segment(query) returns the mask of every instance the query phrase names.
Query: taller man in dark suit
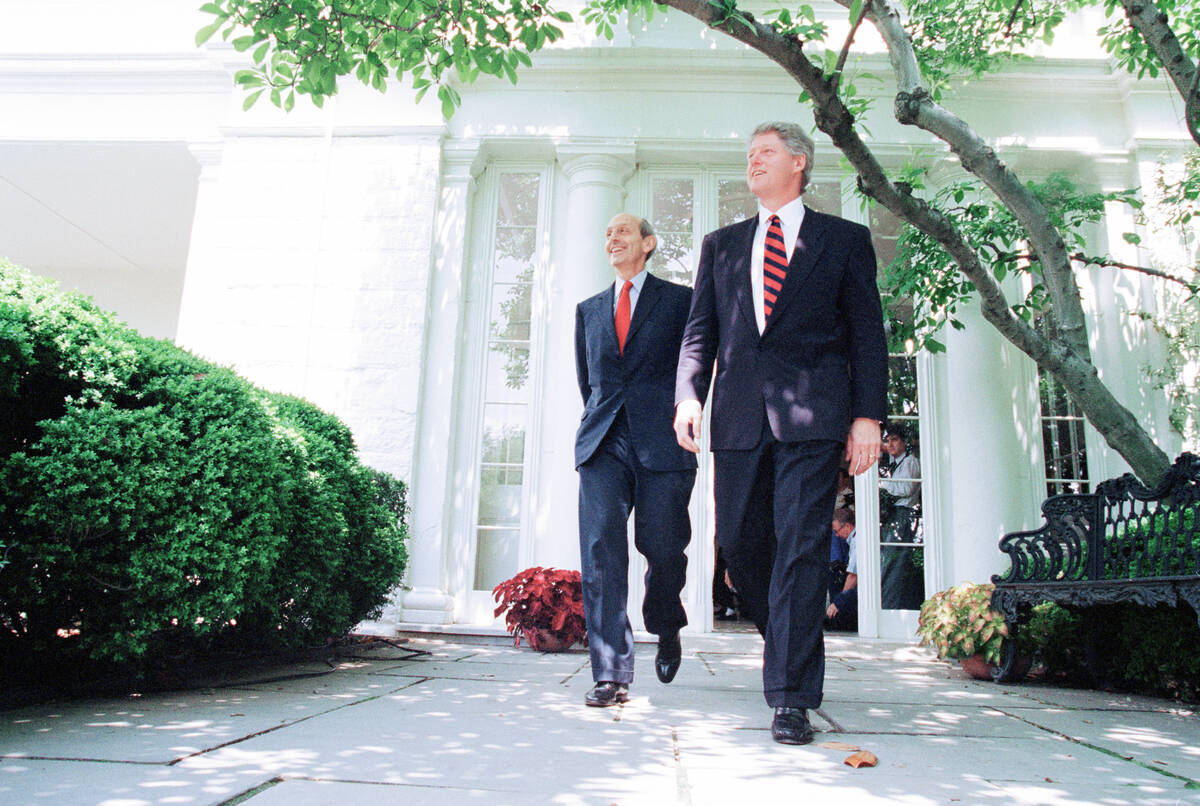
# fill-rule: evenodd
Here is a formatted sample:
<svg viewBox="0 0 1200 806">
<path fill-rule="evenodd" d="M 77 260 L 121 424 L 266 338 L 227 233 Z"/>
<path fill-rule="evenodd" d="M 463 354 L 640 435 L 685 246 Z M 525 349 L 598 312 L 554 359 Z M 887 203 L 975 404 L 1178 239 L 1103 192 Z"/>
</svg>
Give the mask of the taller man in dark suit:
<svg viewBox="0 0 1200 806">
<path fill-rule="evenodd" d="M 839 462 L 845 458 L 853 475 L 863 472 L 878 458 L 886 395 L 887 357 L 873 247 L 866 227 L 805 208 L 800 198 L 812 170 L 813 142 L 798 125 L 769 122 L 755 129 L 749 146 L 747 180 L 760 205 L 758 216 L 710 233 L 704 241 L 677 373 L 675 430 L 680 446 L 697 453 L 702 404 L 712 383 L 711 447 L 714 453 L 716 534 L 744 607 L 764 635 L 764 694 L 775 711 L 771 733 L 778 742 L 803 745 L 813 738 L 805 709 L 818 707 L 822 702 L 824 670 L 822 629 L 829 534 Z"/>
<path fill-rule="evenodd" d="M 577 377 L 585 408 L 577 434 L 575 460 L 579 475 L 579 524 L 584 603 L 594 687 L 584 698 L 587 705 L 603 707 L 626 702 L 634 665 L 633 634 L 627 614 L 628 537 L 627 525 L 631 509 L 634 515 L 634 545 L 648 559 L 642 615 L 647 630 L 659 636 L 655 673 L 664 684 L 673 680 L 681 661 L 680 629 L 688 622 L 679 596 L 684 585 L 691 528 L 687 509 L 696 473 L 696 458 L 678 446 L 672 426 L 675 378 L 680 345 L 689 309 L 691 289 L 652 276 L 644 269 L 657 241 L 647 221 L 624 213 L 613 218 L 606 230 L 606 251 L 617 282 L 577 306 L 575 338 Z"/>
</svg>

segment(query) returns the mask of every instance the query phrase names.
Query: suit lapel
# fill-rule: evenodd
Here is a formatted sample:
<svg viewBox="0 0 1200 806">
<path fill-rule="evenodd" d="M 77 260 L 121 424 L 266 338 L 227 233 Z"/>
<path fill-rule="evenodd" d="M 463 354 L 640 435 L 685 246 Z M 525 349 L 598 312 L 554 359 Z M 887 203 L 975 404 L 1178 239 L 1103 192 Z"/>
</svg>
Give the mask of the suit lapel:
<svg viewBox="0 0 1200 806">
<path fill-rule="evenodd" d="M 634 309 L 626 342 L 627 352 L 639 328 L 649 317 L 652 309 L 658 300 L 662 289 L 662 281 L 648 272 L 639 293 L 637 303 Z M 614 321 L 614 339 L 615 337 L 615 319 Z"/>
<path fill-rule="evenodd" d="M 822 237 L 827 221 L 826 217 L 806 207 L 805 214 L 782 288 L 765 329 L 764 334 L 781 318 L 782 311 L 799 295 L 799 291 L 815 268 L 826 244 Z"/>
<path fill-rule="evenodd" d="M 753 291 L 751 286 L 750 265 L 753 242 L 757 225 L 757 215 L 740 223 L 740 229 L 733 234 L 732 253 L 730 257 L 731 277 L 738 303 L 742 308 L 747 321 L 752 323 L 756 322 Z"/>
</svg>

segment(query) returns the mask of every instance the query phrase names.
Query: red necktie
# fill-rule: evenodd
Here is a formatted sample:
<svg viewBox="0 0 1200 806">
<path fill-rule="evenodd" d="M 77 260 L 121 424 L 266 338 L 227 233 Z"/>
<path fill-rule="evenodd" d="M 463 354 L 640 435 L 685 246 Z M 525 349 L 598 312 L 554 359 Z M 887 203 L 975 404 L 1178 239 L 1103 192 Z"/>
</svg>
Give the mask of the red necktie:
<svg viewBox="0 0 1200 806">
<path fill-rule="evenodd" d="M 769 319 L 787 273 L 787 253 L 780 221 L 777 215 L 772 215 L 769 220 L 769 225 L 764 244 L 763 285 L 764 319 Z"/>
<path fill-rule="evenodd" d="M 626 280 L 623 286 L 617 304 L 615 316 L 615 323 L 620 355 L 623 355 L 624 348 L 630 325 L 631 310 L 630 290 L 633 284 L 631 280 Z"/>
</svg>

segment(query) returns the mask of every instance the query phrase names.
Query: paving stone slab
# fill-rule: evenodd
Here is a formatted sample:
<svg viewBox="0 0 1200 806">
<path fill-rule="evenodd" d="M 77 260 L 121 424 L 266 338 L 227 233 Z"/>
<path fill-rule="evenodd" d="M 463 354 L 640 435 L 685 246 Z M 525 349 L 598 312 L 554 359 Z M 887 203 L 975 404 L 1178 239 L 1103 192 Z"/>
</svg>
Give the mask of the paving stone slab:
<svg viewBox="0 0 1200 806">
<path fill-rule="evenodd" d="M 846 768 L 848 772 L 782 772 L 770 774 L 741 774 L 718 770 L 687 771 L 690 806 L 722 806 L 730 803 L 833 804 L 840 806 L 930 806 L 945 804 L 1012 806 L 1143 806 L 1172 806 L 1198 803 L 1193 793 L 1153 786 L 1110 786 L 1100 783 L 1083 788 L 1056 784 L 1014 784 L 967 776 L 949 780 L 935 777 L 916 779 L 867 768 L 856 770 Z"/>
<path fill-rule="evenodd" d="M 919 793 L 921 779 L 949 783 L 987 780 L 999 784 L 1042 784 L 1048 778 L 1079 793 L 1093 786 L 1144 787 L 1185 792 L 1185 783 L 1077 744 L 1049 737 L 1033 740 L 838 734 L 818 733 L 812 746 L 792 747 L 773 744 L 768 729 L 721 734 L 680 730 L 678 734 L 679 758 L 691 777 L 693 769 L 728 771 L 731 776 L 750 779 L 792 771 L 837 776 L 848 782 L 859 776 L 884 774 L 909 780 Z M 875 753 L 879 761 L 876 768 L 852 769 L 843 762 L 854 751 L 830 749 L 821 745 L 832 740 Z"/>
<path fill-rule="evenodd" d="M 405 685 L 397 680 L 390 686 L 354 687 L 354 694 L 322 677 L 314 681 L 290 681 L 275 688 L 255 689 L 225 689 L 102 700 L 52 706 L 34 706 L 0 713 L 0 756 L 58 758 L 165 763 L 260 732 L 308 718 Z"/>
<path fill-rule="evenodd" d="M 585 665 L 570 665 L 557 668 L 535 668 L 528 665 L 499 662 L 479 664 L 470 664 L 463 662 L 429 662 L 425 663 L 382 667 L 374 674 L 394 678 L 432 678 L 493 681 L 522 683 L 549 684 L 558 683 L 585 672 L 590 683 L 590 672 Z"/>
<path fill-rule="evenodd" d="M 1036 711 L 1013 711 L 1020 717 L 1046 730 L 1101 747 L 1146 764 L 1157 766 L 1200 782 L 1200 717 L 1171 713 L 1072 709 L 1041 709 Z"/>
<path fill-rule="evenodd" d="M 45 761 L 3 758 L 0 762 L 0 804 L 49 804 L 79 806 L 146 806 L 161 804 L 179 804 L 183 806 L 217 806 L 262 782 L 262 778 L 242 770 L 188 770 L 176 766 L 78 761 Z"/>
<path fill-rule="evenodd" d="M 1067 708 L 1084 708 L 1094 710 L 1164 712 L 1200 718 L 1200 709 L 1195 705 L 1175 703 L 1165 699 L 1120 693 L 1042 685 L 1024 682 L 1001 687 L 1013 692 L 1037 706 L 1055 706 Z"/>
<path fill-rule="evenodd" d="M 1037 738 L 1045 733 L 1021 720 L 990 707 L 952 705 L 844 701 L 826 697 L 822 709 L 844 733 L 891 733 L 917 736 L 924 735 L 972 736 L 988 738 Z"/>
<path fill-rule="evenodd" d="M 504 803 L 506 796 L 512 804 L 512 793 L 447 786 L 413 786 L 398 784 L 375 784 L 364 782 L 320 781 L 299 779 L 274 782 L 241 802 L 250 806 L 297 806 L 301 804 L 353 804 L 357 806 L 444 806 L 448 804 L 473 803 L 491 805 Z"/>
<path fill-rule="evenodd" d="M 623 723 L 617 709 L 584 709 L 560 692 L 549 692 L 517 684 L 431 680 L 400 692 L 335 712 L 182 762 L 189 769 L 239 769 L 265 777 L 301 775 L 312 778 L 527 791 L 530 776 L 550 776 L 556 781 L 623 780 L 633 776 L 673 776 L 673 749 L 670 734 L 653 726 Z"/>
</svg>

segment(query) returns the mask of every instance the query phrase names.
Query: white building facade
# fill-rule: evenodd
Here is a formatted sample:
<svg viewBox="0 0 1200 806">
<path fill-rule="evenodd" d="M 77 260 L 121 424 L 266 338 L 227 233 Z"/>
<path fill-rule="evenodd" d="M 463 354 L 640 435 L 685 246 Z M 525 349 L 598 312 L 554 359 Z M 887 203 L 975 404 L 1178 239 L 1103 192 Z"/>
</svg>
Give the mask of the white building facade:
<svg viewBox="0 0 1200 806">
<path fill-rule="evenodd" d="M 767 60 L 677 14 L 625 27 L 611 44 L 571 25 L 564 45 L 539 54 L 516 86 L 488 78 L 461 89 L 463 105 L 450 122 L 400 84 L 381 95 L 349 82 L 320 110 L 301 98 L 290 115 L 260 104 L 246 113 L 231 80 L 239 55 L 222 46 L 192 47 L 192 35 L 205 21 L 187 2 L 134 2 L 136 27 L 78 0 L 49 0 L 29 8 L 6 2 L 0 63 L 0 255 L 87 292 L 135 326 L 237 370 L 264 387 L 306 397 L 351 425 L 364 461 L 410 482 L 410 568 L 385 622 L 491 625 L 493 585 L 528 565 L 578 568 L 574 434 L 582 407 L 573 375 L 574 304 L 613 282 L 602 248 L 605 223 L 620 210 L 649 217 L 661 235 L 651 271 L 689 283 L 703 234 L 754 211 L 743 181 L 746 136 L 762 120 L 812 121 L 795 84 Z M 920 542 L 889 548 L 910 554 L 921 597 L 963 580 L 984 581 L 1004 564 L 995 544 L 1004 532 L 1038 526 L 1038 506 L 1050 485 L 1108 478 L 1128 468 L 1045 389 L 1033 364 L 970 310 L 966 330 L 944 332 L 945 353 L 895 356 L 892 373 L 906 384 L 892 414 L 908 427 L 920 456 Z M 1108 191 L 1146 184 L 1160 160 L 1175 161 L 1192 145 L 1179 121 L 1180 104 L 1164 80 L 1134 80 L 1093 49 L 1060 50 L 966 86 L 949 100 L 1026 180 L 1065 170 L 1079 186 Z M 1158 348 L 1129 311 L 1153 307 L 1156 291 L 1148 278 L 1095 268 L 1080 275 L 1098 368 L 1106 382 L 1172 456 L 1181 448 L 1161 399 L 1140 374 Z M 914 608 L 885 606 L 889 530 L 881 526 L 874 472 L 857 480 L 862 634 L 912 637 Z M 897 224 L 882 211 L 864 211 L 834 148 L 819 134 L 809 205 L 871 224 L 882 266 L 893 253 Z M 881 84 L 867 123 L 870 143 L 891 168 L 922 154 L 942 182 L 962 176 L 947 151 L 890 118 L 892 90 Z M 710 462 L 704 461 L 692 500 L 693 536 L 685 600 L 693 629 L 709 629 L 713 551 Z M 1130 213 L 1116 207 L 1090 237 L 1095 248 L 1135 263 L 1140 256 L 1120 235 L 1136 228 Z M 836 25 L 845 11 L 828 2 L 817 6 Z M 644 569 L 631 562 L 632 596 Z M 1075 33 L 1094 31 L 1095 21 L 1081 20 Z M 888 73 L 882 52 L 873 73 Z"/>
</svg>

